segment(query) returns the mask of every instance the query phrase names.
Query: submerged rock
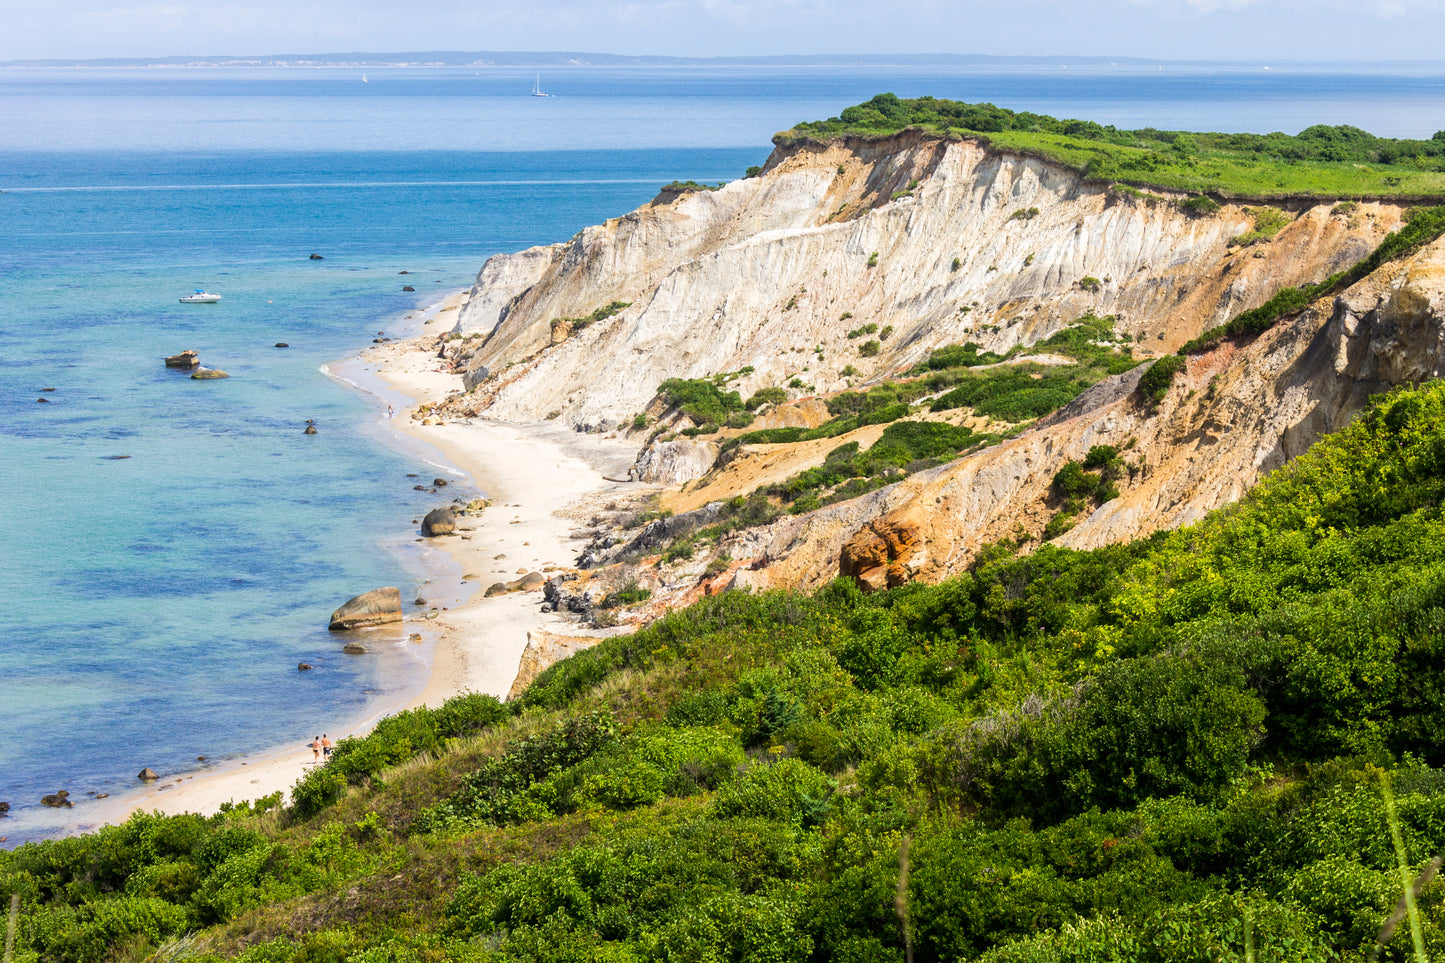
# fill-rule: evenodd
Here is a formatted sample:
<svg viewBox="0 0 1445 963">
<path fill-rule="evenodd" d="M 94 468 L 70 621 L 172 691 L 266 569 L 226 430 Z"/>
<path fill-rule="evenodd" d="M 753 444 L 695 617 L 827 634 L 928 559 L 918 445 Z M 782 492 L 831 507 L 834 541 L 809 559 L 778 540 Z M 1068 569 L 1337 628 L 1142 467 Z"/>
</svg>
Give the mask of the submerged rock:
<svg viewBox="0 0 1445 963">
<path fill-rule="evenodd" d="M 137 775 L 137 778 L 143 780 L 155 780 L 159 778 L 157 773 L 153 769 L 146 767 L 141 770 Z"/>
<path fill-rule="evenodd" d="M 317 253 L 311 253 L 309 256 L 309 260 L 322 260 L 325 258 L 323 256 Z"/>
<path fill-rule="evenodd" d="M 400 590 L 396 587 L 383 587 L 352 598 L 332 613 L 328 628 L 333 631 L 354 629 L 403 621 Z"/>
<path fill-rule="evenodd" d="M 194 380 L 213 380 L 229 378 L 229 374 L 222 370 L 218 369 L 206 369 L 202 368 L 192 373 L 190 377 Z"/>
<path fill-rule="evenodd" d="M 342 651 L 346 654 L 355 655 L 365 654 L 368 650 L 360 644 L 355 642 L 347 642 Z"/>
<path fill-rule="evenodd" d="M 65 790 L 59 790 L 58 792 L 42 797 L 41 804 L 48 807 L 57 808 L 69 808 L 73 807 L 73 803 L 68 799 L 69 793 Z"/>
</svg>

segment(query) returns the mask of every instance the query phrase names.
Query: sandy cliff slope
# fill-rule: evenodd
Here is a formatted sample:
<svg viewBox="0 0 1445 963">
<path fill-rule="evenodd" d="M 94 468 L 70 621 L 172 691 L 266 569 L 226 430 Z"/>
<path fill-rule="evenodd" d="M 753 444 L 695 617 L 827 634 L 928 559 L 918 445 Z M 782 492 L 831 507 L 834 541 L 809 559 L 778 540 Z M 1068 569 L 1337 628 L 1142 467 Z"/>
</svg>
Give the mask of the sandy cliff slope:
<svg viewBox="0 0 1445 963">
<path fill-rule="evenodd" d="M 795 144 L 775 151 L 762 175 L 709 191 L 662 195 L 640 210 L 582 232 L 568 242 L 489 260 L 457 325 L 473 410 L 500 419 L 560 418 L 582 430 L 615 429 L 649 407 L 662 380 L 752 370 L 729 385 L 743 392 L 791 384 L 789 396 L 824 394 L 904 372 L 936 347 L 970 341 L 997 352 L 1037 343 L 1085 314 L 1115 315 L 1141 361 L 1162 354 L 1289 286 L 1318 281 L 1366 256 L 1405 216 L 1398 205 L 1302 203 L 1284 209 L 1290 220 L 1274 238 L 1248 247 L 1230 242 L 1256 225 L 1249 205 L 1225 203 L 1217 212 L 1196 216 L 1164 194 L 1120 190 L 1035 158 L 907 132 L 884 141 Z M 1142 367 L 1110 379 L 1017 436 L 864 496 L 726 537 L 708 551 L 749 563 L 748 585 L 810 586 L 844 573 L 873 586 L 944 577 L 965 569 L 981 546 L 1005 537 L 1037 542 L 1061 507 L 1049 484 L 1061 466 L 1099 444 L 1120 448 L 1125 466 L 1116 500 L 1090 505 L 1056 541 L 1083 549 L 1186 523 L 1241 496 L 1256 480 L 1347 421 L 1374 392 L 1441 373 L 1445 311 L 1445 242 L 1437 242 L 1252 339 L 1235 339 L 1193 357 L 1157 407 L 1135 390 Z M 840 439 L 748 449 L 670 502 L 679 512 L 776 482 L 821 459 Z M 657 445 L 639 462 L 659 480 L 678 484 L 705 472 L 713 448 L 705 441 Z M 877 325 L 878 354 L 865 358 L 855 329 Z M 615 301 L 629 306 L 592 323 L 568 323 Z M 847 437 L 867 447 L 881 431 L 875 427 Z"/>
<path fill-rule="evenodd" d="M 1373 393 L 1445 374 L 1445 243 L 1444 239 L 1362 281 L 1337 298 L 1327 299 L 1250 343 L 1226 343 L 1191 359 L 1157 410 L 1132 389 L 1138 370 L 1103 384 L 1023 435 L 874 493 L 774 525 L 758 550 L 771 560 L 767 568 L 771 585 L 815 585 L 844 571 L 881 586 L 919 578 L 934 581 L 964 569 L 981 545 L 1023 533 L 1037 537 L 1059 506 L 1049 491 L 1053 476 L 1067 459 L 1082 460 L 1092 445 L 1130 446 L 1123 456 L 1131 468 L 1120 481 L 1121 497 L 1104 503 L 1055 541 L 1084 549 L 1186 524 L 1240 497 L 1263 475 L 1304 451 L 1323 434 L 1341 428 Z"/>
<path fill-rule="evenodd" d="M 661 195 L 649 206 L 581 232 L 566 243 L 490 259 L 455 330 L 476 336 L 469 379 L 493 417 L 522 419 L 554 416 L 588 428 L 610 428 L 641 412 L 666 377 L 703 377 L 752 366 L 740 390 L 799 382 L 824 392 L 911 364 L 941 345 L 972 339 L 995 351 L 1040 340 L 1084 313 L 1111 314 L 1149 350 L 1167 351 L 1238 311 L 1265 301 L 1279 286 L 1317 280 L 1365 255 L 1401 218 L 1395 206 L 1363 205 L 1348 216 L 1331 214 L 1332 204 L 1302 205 L 1270 244 L 1236 249 L 1228 241 L 1252 228 L 1254 218 L 1242 204 L 1195 217 L 1161 196 L 1135 197 L 1040 160 L 997 152 L 973 141 L 944 141 L 907 133 L 883 142 L 806 143 L 774 151 L 763 176 L 734 182 L 719 190 Z M 863 358 L 846 332 L 869 323 L 891 330 L 876 357 Z M 568 333 L 553 320 L 582 317 L 617 300 L 631 305 L 615 316 Z"/>
</svg>

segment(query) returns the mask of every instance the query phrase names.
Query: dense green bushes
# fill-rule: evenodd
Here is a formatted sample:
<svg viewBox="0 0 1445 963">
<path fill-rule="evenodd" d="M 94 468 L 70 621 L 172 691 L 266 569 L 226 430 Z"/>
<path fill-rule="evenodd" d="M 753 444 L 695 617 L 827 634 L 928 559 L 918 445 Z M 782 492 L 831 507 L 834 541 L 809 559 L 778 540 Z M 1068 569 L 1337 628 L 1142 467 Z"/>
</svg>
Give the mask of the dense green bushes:
<svg viewBox="0 0 1445 963">
<path fill-rule="evenodd" d="M 942 136 L 981 135 L 998 146 L 1039 154 L 1098 178 L 1195 192 L 1218 191 L 1250 196 L 1310 195 L 1342 197 L 1440 194 L 1445 186 L 1445 139 L 1398 139 L 1377 137 L 1355 127 L 1316 125 L 1295 135 L 1164 131 L 1152 129 L 1123 130 L 1085 120 L 1065 119 L 993 106 L 926 97 L 905 100 L 886 92 L 842 111 L 835 119 L 800 123 L 774 140 L 783 144 L 800 137 L 830 137 L 839 135 L 886 136 L 913 126 Z"/>
<path fill-rule="evenodd" d="M 339 797 L 346 787 L 375 776 L 382 770 L 423 752 L 435 753 L 443 748 L 448 741 L 474 734 L 507 718 L 511 714 L 494 696 L 467 694 L 448 700 L 441 708 L 408 710 L 383 719 L 367 736 L 341 740 L 333 751 L 330 764 L 307 771 L 292 792 L 293 804 L 301 814 L 311 815 Z"/>
<path fill-rule="evenodd" d="M 1244 959 L 1247 937 L 1258 959 L 1363 960 L 1402 889 L 1380 784 L 1392 781 L 1409 871 L 1445 849 L 1445 698 L 1445 384 L 1396 391 L 1229 509 L 1187 529 L 1085 553 L 1043 544 L 1025 556 L 993 551 L 967 576 L 870 594 L 839 580 L 810 595 L 725 592 L 545 670 L 503 719 L 496 705 L 472 696 L 438 718 L 411 718 L 379 729 L 386 748 L 429 732 L 443 760 L 374 774 L 312 821 L 240 807 L 215 818 L 142 816 L 87 836 L 0 852 L 0 898 L 22 896 L 18 963 L 147 958 L 163 943 L 200 928 L 198 961 L 241 958 L 292 963 L 550 960 L 902 960 L 906 930 L 915 960 L 1051 961 Z M 1120 469 L 1120 453 L 1099 445 L 1058 483 L 1061 497 L 1082 497 Z M 1421 889 L 1421 937 L 1431 956 L 1445 952 L 1445 882 Z M 899 423 L 908 445 L 949 447 L 943 426 Z M 448 745 L 455 731 L 482 731 L 482 741 Z M 1380 958 L 1407 959 L 1400 935 Z M 380 758 L 356 746 L 338 759 Z"/>
</svg>

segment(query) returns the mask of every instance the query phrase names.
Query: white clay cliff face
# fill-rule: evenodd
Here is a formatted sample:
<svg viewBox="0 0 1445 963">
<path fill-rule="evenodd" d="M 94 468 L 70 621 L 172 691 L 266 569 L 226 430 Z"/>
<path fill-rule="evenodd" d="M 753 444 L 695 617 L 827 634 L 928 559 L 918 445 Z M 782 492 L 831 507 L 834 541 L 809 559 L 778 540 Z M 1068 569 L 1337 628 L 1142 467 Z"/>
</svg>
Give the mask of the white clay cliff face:
<svg viewBox="0 0 1445 963">
<path fill-rule="evenodd" d="M 1283 288 L 1320 280 L 1366 256 L 1403 218 L 1398 205 L 1367 203 L 1342 216 L 1327 202 L 1290 208 L 1291 221 L 1270 243 L 1242 248 L 1228 242 L 1254 225 L 1245 203 L 1195 217 L 1162 198 L 1134 197 L 1039 160 L 994 152 L 972 141 L 945 142 L 906 133 L 887 141 L 778 148 L 761 177 L 656 202 L 560 244 L 492 258 L 483 269 L 456 330 L 485 335 L 472 360 L 475 405 L 487 416 L 509 421 L 557 417 L 588 431 L 623 426 L 648 405 L 663 380 L 754 369 L 734 385 L 744 394 L 793 380 L 825 393 L 905 370 L 938 347 L 972 340 L 997 353 L 1042 340 L 1086 313 L 1117 315 L 1142 361 L 1167 352 Z M 1376 391 L 1442 373 L 1445 247 L 1437 242 L 1247 344 L 1227 342 L 1193 358 L 1157 411 L 1131 390 L 1142 368 L 1110 380 L 1017 437 L 862 497 L 737 536 L 718 550 L 769 559 L 757 576 L 770 584 L 808 586 L 867 565 L 873 582 L 944 578 L 965 568 L 981 545 L 1047 524 L 1049 483 L 1060 466 L 1097 444 L 1132 445 L 1130 459 L 1141 466 L 1108 501 L 1057 541 L 1083 549 L 1187 523 L 1241 496 L 1255 481 L 1342 424 Z M 554 343 L 552 319 L 585 315 L 616 300 L 632 306 Z M 684 481 L 707 467 L 659 450 L 654 458 L 657 480 Z M 848 332 L 869 323 L 893 329 L 875 357 L 862 357 Z M 679 510 L 735 493 L 719 478 L 678 503 Z"/>
<path fill-rule="evenodd" d="M 851 364 L 861 379 L 906 367 L 941 345 L 971 340 L 997 352 L 1041 340 L 1084 313 L 1115 314 L 1146 350 L 1165 352 L 1245 308 L 1264 302 L 1278 287 L 1319 279 L 1365 255 L 1400 219 L 1395 206 L 1373 206 L 1350 227 L 1324 204 L 1304 211 L 1267 247 L 1232 250 L 1227 243 L 1254 223 L 1241 204 L 1198 218 L 1170 204 L 1130 197 L 1039 160 L 996 154 L 971 141 L 945 143 L 903 135 L 884 144 L 778 149 L 764 176 L 659 202 L 582 232 L 564 244 L 493 257 L 483 269 L 456 331 L 488 334 L 472 365 L 495 375 L 480 386 L 493 417 L 528 420 L 554 413 L 574 424 L 596 429 L 621 424 L 643 409 L 663 380 L 754 368 L 738 386 L 744 393 L 797 379 L 824 392 L 846 387 L 838 372 Z M 616 300 L 632 306 L 550 348 L 552 319 L 586 315 Z M 847 332 L 869 323 L 893 329 L 876 358 L 861 357 Z M 1079 286 L 1086 277 L 1100 280 L 1097 292 Z"/>
</svg>

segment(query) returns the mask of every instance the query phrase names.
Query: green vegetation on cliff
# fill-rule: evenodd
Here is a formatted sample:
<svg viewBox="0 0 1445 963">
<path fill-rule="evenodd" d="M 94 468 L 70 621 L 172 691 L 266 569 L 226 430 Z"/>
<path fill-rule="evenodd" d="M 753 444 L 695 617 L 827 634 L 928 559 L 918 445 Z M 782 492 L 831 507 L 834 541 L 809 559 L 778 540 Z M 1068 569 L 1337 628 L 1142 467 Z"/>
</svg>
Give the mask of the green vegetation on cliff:
<svg viewBox="0 0 1445 963">
<path fill-rule="evenodd" d="M 774 138 L 782 145 L 804 137 L 887 136 L 911 127 L 944 136 L 980 136 L 998 147 L 1040 156 L 1076 169 L 1091 177 L 1128 184 L 1247 197 L 1309 196 L 1328 197 L 1445 197 L 1445 130 L 1426 140 L 1379 138 L 1355 127 L 1315 125 L 1298 134 L 1237 134 L 1118 129 L 1096 123 L 927 97 L 905 100 L 887 92 L 846 110 L 833 119 L 802 123 Z"/>
<path fill-rule="evenodd" d="M 1445 383 L 1396 391 L 1232 506 L 1190 528 L 1086 553 L 1044 545 L 1022 558 L 1000 545 L 970 575 L 868 595 L 841 580 L 812 595 L 724 593 L 552 666 L 510 707 L 479 696 L 408 714 L 342 746 L 333 765 L 306 777 L 290 810 L 244 806 L 212 818 L 143 816 L 96 833 L 0 853 L 0 900 L 20 896 L 16 962 L 238 958 L 253 963 L 650 960 L 767 961 L 1131 961 L 1366 960 L 1403 887 L 1380 788 L 1392 783 L 1407 876 L 1445 847 Z M 1445 952 L 1445 882 L 1421 887 L 1419 937 L 1433 959 Z M 1058 482 L 1062 495 L 1098 497 L 1114 454 L 1104 451 Z M 1380 957 L 1410 959 L 1408 927 Z"/>
</svg>

